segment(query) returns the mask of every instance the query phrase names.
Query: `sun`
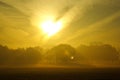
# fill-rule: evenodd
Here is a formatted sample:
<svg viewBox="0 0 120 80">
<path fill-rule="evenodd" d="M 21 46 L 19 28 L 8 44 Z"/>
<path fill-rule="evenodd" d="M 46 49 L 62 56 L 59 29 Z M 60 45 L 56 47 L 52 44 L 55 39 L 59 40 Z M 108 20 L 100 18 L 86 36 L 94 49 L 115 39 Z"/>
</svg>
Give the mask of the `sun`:
<svg viewBox="0 0 120 80">
<path fill-rule="evenodd" d="M 41 23 L 42 32 L 43 31 L 48 37 L 49 35 L 49 37 L 54 35 L 61 30 L 62 26 L 62 22 L 60 21 L 47 20 Z"/>
</svg>

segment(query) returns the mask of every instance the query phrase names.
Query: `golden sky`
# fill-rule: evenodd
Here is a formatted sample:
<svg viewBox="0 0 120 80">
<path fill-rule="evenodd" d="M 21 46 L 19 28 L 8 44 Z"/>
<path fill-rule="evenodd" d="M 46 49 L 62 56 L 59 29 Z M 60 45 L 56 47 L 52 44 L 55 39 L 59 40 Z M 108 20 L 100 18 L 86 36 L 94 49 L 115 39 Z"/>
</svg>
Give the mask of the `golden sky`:
<svg viewBox="0 0 120 80">
<path fill-rule="evenodd" d="M 52 46 L 58 44 L 65 43 L 70 44 L 74 46 L 78 46 L 80 44 L 87 44 L 93 42 L 97 42 L 108 43 L 116 46 L 120 46 L 120 36 L 119 38 L 120 32 L 120 4 L 119 6 L 120 1 L 118 0 L 0 0 L 0 44 L 5 45 L 12 48 L 24 47 L 37 46 Z M 52 36 L 48 38 L 47 39 L 45 34 L 44 34 L 42 29 L 40 28 L 40 24 L 45 21 L 50 19 L 54 19 L 56 22 L 61 21 L 62 21 L 62 28 L 59 32 Z"/>
</svg>

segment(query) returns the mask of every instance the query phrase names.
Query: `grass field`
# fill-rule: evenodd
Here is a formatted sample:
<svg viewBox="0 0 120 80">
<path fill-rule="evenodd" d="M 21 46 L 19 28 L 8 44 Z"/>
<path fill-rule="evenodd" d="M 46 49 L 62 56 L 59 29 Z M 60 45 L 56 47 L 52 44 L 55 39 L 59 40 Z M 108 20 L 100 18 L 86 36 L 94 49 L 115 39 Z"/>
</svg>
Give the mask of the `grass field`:
<svg viewBox="0 0 120 80">
<path fill-rule="evenodd" d="M 89 67 L 91 68 L 71 67 L 48 67 L 32 68 L 22 68 L 18 67 L 20 68 L 1 68 L 0 71 L 0 80 L 120 80 L 120 68 L 93 68 Z"/>
</svg>

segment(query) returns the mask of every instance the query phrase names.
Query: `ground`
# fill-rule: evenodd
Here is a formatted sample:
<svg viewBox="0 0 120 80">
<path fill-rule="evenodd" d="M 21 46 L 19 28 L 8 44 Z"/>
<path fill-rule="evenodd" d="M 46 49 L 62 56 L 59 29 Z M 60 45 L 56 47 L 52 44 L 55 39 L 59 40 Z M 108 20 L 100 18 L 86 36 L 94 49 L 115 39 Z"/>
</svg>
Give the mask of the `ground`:
<svg viewBox="0 0 120 80">
<path fill-rule="evenodd" d="M 120 68 L 93 68 L 92 67 L 90 68 L 73 67 L 48 67 L 32 68 L 22 68 L 18 67 L 20 68 L 1 68 L 0 71 L 0 79 L 3 80 L 3 79 L 6 80 L 120 80 L 119 73 L 120 75 Z"/>
</svg>

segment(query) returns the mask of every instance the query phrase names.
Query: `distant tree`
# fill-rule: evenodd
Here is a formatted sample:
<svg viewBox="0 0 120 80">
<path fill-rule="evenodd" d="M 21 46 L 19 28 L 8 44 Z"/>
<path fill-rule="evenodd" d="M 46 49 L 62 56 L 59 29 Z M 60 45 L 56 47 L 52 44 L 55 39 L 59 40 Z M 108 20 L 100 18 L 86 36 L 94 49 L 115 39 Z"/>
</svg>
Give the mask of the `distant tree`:
<svg viewBox="0 0 120 80">
<path fill-rule="evenodd" d="M 5 55 L 8 55 L 8 48 L 5 46 L 0 45 L 0 65 L 4 65 L 6 62 L 7 56 Z"/>
<path fill-rule="evenodd" d="M 33 47 L 35 48 L 30 48 L 26 49 L 26 58 L 29 64 L 30 62 L 32 64 L 40 62 L 41 58 L 41 54 L 43 54 L 39 51 L 42 49 L 39 48 L 38 50 L 38 47 Z"/>
<path fill-rule="evenodd" d="M 31 65 L 36 64 L 40 62 L 42 55 L 41 57 L 42 52 L 42 48 L 38 47 L 27 48 L 26 50 L 24 49 L 14 49 L 16 50 L 11 49 L 7 48 L 9 47 L 3 46 L 0 45 L 0 65 L 22 65 L 20 66 L 27 65 Z"/>
<path fill-rule="evenodd" d="M 16 52 L 20 52 L 18 54 L 20 55 L 15 58 L 18 58 L 14 60 L 16 60 L 16 63 L 14 64 L 21 65 L 31 65 L 39 63 L 41 60 L 42 55 L 41 57 L 42 51 L 42 49 L 37 47 L 32 47 L 34 48 L 30 47 L 32 48 L 28 48 L 25 50 L 20 50 Z"/>
<path fill-rule="evenodd" d="M 108 44 L 103 44 L 99 45 L 92 45 L 88 46 L 84 45 L 78 47 L 77 50 L 77 51 L 83 55 L 86 60 L 90 61 L 105 62 L 112 62 L 110 63 L 114 62 L 119 61 L 119 53 L 115 48 Z"/>
<path fill-rule="evenodd" d="M 74 61 L 76 53 L 76 50 L 71 46 L 66 44 L 62 44 L 54 47 L 46 53 L 46 59 L 47 59 L 49 63 L 63 64 L 68 64 L 72 61 Z"/>
</svg>

